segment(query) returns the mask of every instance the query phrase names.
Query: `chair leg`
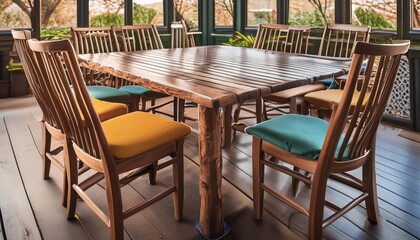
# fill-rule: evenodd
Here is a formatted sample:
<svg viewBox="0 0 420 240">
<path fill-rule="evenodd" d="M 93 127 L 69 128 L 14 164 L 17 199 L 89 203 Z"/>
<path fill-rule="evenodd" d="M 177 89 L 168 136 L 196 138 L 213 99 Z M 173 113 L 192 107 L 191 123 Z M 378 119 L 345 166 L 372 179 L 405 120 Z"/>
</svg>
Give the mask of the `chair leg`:
<svg viewBox="0 0 420 240">
<path fill-rule="evenodd" d="M 261 220 L 263 209 L 263 201 L 264 193 L 262 189 L 261 190 L 261 185 L 264 181 L 264 165 L 261 163 L 260 158 L 261 160 L 263 154 L 261 150 L 261 148 L 262 140 L 258 138 L 254 137 L 252 142 L 253 146 L 252 153 L 252 158 L 253 180 L 253 192 L 254 214 L 254 218 L 258 220 Z"/>
<path fill-rule="evenodd" d="M 323 217 L 325 202 L 325 198 L 328 176 L 323 175 L 319 174 L 314 176 L 311 193 L 310 200 L 309 214 L 308 231 L 308 238 L 311 240 L 315 240 L 322 239 L 322 233 Z"/>
<path fill-rule="evenodd" d="M 375 146 L 373 146 L 371 151 L 371 155 L 365 164 L 362 169 L 363 175 L 363 191 L 369 194 L 365 201 L 367 214 L 368 216 L 368 220 L 373 223 L 378 223 L 378 215 L 379 211 L 377 193 L 376 181 L 375 160 Z"/>
<path fill-rule="evenodd" d="M 292 186 L 293 196 L 296 197 L 298 188 L 299 180 L 297 178 L 293 177 L 292 178 Z M 298 172 L 301 170 L 298 167 L 294 166 L 293 169 L 294 171 Z"/>
<path fill-rule="evenodd" d="M 175 219 L 179 221 L 180 220 L 182 220 L 183 209 L 184 193 L 184 178 L 183 173 L 184 175 L 183 142 L 185 140 L 180 140 L 176 142 L 177 146 L 177 159 L 175 163 L 173 165 L 173 183 L 177 190 L 174 192 L 173 197 L 174 209 Z"/>
<path fill-rule="evenodd" d="M 290 97 L 289 108 L 289 113 L 294 114 L 298 113 L 297 99 L 296 97 L 292 97 L 291 99 Z"/>
<path fill-rule="evenodd" d="M 141 102 L 141 109 L 140 110 L 144 112 L 146 111 L 147 103 L 147 99 L 142 97 L 140 98 Z"/>
<path fill-rule="evenodd" d="M 132 112 L 140 110 L 139 109 L 139 107 L 140 97 L 135 95 L 132 95 L 132 97 L 133 101 L 132 99 L 131 110 Z M 143 101 L 142 103 L 142 109 L 143 107 Z"/>
<path fill-rule="evenodd" d="M 109 214 L 111 239 L 116 240 L 124 239 L 123 211 L 122 204 L 121 190 L 118 181 L 114 181 L 114 183 L 110 183 L 114 180 L 108 179 L 106 188 L 106 192 L 108 203 L 108 208 Z"/>
<path fill-rule="evenodd" d="M 65 166 L 63 176 L 63 180 L 62 185 L 63 183 L 62 192 L 62 206 L 67 207 L 67 199 L 68 191 L 69 185 L 68 187 L 67 172 L 66 168 Z"/>
<path fill-rule="evenodd" d="M 78 183 L 78 178 L 77 159 L 76 155 L 73 149 L 71 140 L 67 138 L 66 142 L 67 141 L 65 145 L 64 146 L 64 152 L 65 168 L 66 172 L 65 174 L 67 178 L 66 185 L 67 183 L 67 219 L 72 219 L 75 217 L 75 213 L 77 200 L 77 195 L 76 191 L 72 187 L 73 185 Z"/>
<path fill-rule="evenodd" d="M 149 181 L 150 185 L 154 185 L 156 184 L 157 170 L 158 165 L 158 161 L 157 161 L 152 164 L 152 169 L 150 173 L 149 174 Z"/>
<path fill-rule="evenodd" d="M 43 145 L 44 143 L 43 150 L 43 179 L 48 179 L 51 166 L 51 160 L 47 157 L 47 153 L 50 152 L 51 144 L 51 134 L 47 129 L 44 122 L 43 131 Z"/>
<path fill-rule="evenodd" d="M 155 99 L 151 99 L 151 107 L 155 106 Z M 156 111 L 153 107 L 152 112 L 154 115 L 156 112 Z"/>
</svg>

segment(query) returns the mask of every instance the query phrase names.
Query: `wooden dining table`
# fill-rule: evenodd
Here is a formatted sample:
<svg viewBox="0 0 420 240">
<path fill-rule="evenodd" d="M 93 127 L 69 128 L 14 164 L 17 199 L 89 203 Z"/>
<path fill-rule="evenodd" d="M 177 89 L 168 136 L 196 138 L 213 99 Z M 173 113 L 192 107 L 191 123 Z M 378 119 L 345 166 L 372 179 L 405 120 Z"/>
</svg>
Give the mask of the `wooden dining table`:
<svg viewBox="0 0 420 240">
<path fill-rule="evenodd" d="M 307 55 L 300 55 L 245 48 L 225 46 L 205 46 L 201 47 L 178 49 L 165 49 L 145 51 L 79 55 L 81 66 L 97 71 L 111 74 L 117 77 L 129 80 L 155 91 L 165 93 L 172 96 L 194 102 L 198 104 L 200 172 L 200 214 L 197 227 L 202 234 L 211 239 L 216 239 L 229 231 L 229 227 L 224 223 L 222 207 L 222 183 L 221 116 L 222 108 L 231 112 L 232 105 L 246 101 L 263 97 L 272 93 L 324 79 L 345 74 L 350 64 L 350 59 L 340 59 Z"/>
</svg>

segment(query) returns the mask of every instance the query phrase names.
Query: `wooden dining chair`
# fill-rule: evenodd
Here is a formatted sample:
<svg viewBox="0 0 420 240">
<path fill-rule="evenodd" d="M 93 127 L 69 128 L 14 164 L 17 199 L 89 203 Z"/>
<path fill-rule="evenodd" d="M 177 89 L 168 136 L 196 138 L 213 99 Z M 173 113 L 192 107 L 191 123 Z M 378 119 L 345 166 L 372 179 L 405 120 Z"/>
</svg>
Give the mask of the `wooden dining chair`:
<svg viewBox="0 0 420 240">
<path fill-rule="evenodd" d="M 306 54 L 308 47 L 311 28 L 307 26 L 292 26 L 280 24 L 260 24 L 257 34 L 255 42 L 253 47 L 257 49 L 272 51 L 276 51 L 297 54 Z M 307 85 L 281 91 L 263 98 L 263 102 L 261 99 L 257 99 L 257 104 L 259 105 L 263 104 L 262 113 L 253 109 L 260 109 L 254 106 L 251 110 L 239 103 L 234 113 L 233 122 L 234 120 L 233 128 L 236 130 L 241 130 L 245 125 L 239 122 L 241 119 L 240 114 L 241 110 L 252 113 L 254 118 L 255 113 L 258 122 L 268 118 L 268 112 L 275 110 L 281 110 L 285 107 L 289 108 L 291 113 L 297 113 L 298 106 L 303 102 L 299 97 L 308 92 L 323 89 L 325 88 L 323 84 L 309 84 Z"/>
<path fill-rule="evenodd" d="M 117 117 L 101 123 L 95 112 L 83 79 L 74 50 L 68 40 L 40 42 L 30 40 L 29 44 L 39 64 L 40 73 L 56 91 L 50 95 L 52 101 L 57 108 L 58 117 L 63 124 L 64 133 L 71 136 L 71 149 L 65 146 L 64 150 L 72 157 L 66 158 L 67 176 L 70 185 L 67 204 L 67 218 L 74 218 L 75 214 L 77 196 L 79 196 L 110 229 L 111 239 L 123 239 L 124 233 L 123 220 L 165 197 L 173 193 L 175 218 L 178 220 L 182 218 L 183 202 L 183 140 L 191 131 L 190 127 L 157 115 L 143 112 L 134 112 Z M 123 208 L 119 175 L 137 169 L 150 169 L 153 165 L 157 165 L 158 170 L 171 165 L 173 169 L 173 185 L 153 197 L 142 202 L 128 209 Z M 108 214 L 104 213 L 95 203 L 86 191 L 99 178 L 104 178 L 106 197 L 108 205 Z M 82 182 L 78 182 L 76 162 L 72 160 L 77 158 L 96 173 Z M 69 82 L 73 85 L 74 94 L 70 87 Z M 171 158 L 160 162 L 159 161 L 167 157 Z"/>
<path fill-rule="evenodd" d="M 171 26 L 171 48 L 181 48 L 194 47 L 196 46 L 195 39 L 195 35 L 201 35 L 202 33 L 198 31 L 190 31 L 189 27 L 184 19 L 180 20 L 182 21 L 177 21 L 172 23 Z"/>
<path fill-rule="evenodd" d="M 132 52 L 133 51 L 142 51 L 158 49 L 163 49 L 163 45 L 155 25 L 151 24 L 143 24 L 139 25 L 130 25 L 118 27 L 112 27 L 113 35 L 116 42 L 118 42 L 118 51 Z M 152 111 L 153 113 L 157 112 L 166 115 L 166 113 L 158 110 L 156 110 L 173 102 L 174 101 L 168 101 L 158 105 L 155 104 L 157 99 L 167 97 L 168 95 L 154 91 L 138 85 L 133 82 L 123 79 L 119 79 L 118 85 L 119 89 L 132 95 L 133 99 L 133 105 L 132 103 L 133 110 L 138 110 L 139 104 L 141 100 L 141 111 Z M 147 102 L 151 101 L 151 107 L 147 109 Z M 173 117 L 177 119 L 177 116 Z"/>
<path fill-rule="evenodd" d="M 72 42 L 75 49 L 78 54 L 84 54 L 107 53 L 118 51 L 118 48 L 113 40 L 113 37 L 111 27 L 71 27 Z M 132 105 L 132 97 L 127 93 L 123 91 L 120 91 L 113 86 L 115 83 L 115 78 L 108 74 L 97 72 L 83 68 L 83 70 L 90 95 L 100 100 L 123 103 L 128 105 Z"/>
<path fill-rule="evenodd" d="M 55 91 L 47 83 L 44 78 L 37 73 L 36 69 L 37 65 L 27 42 L 31 37 L 31 31 L 20 31 L 12 30 L 12 33 L 18 54 L 23 66 L 25 74 L 32 92 L 38 103 L 43 113 L 43 146 L 42 150 L 43 164 L 43 178 L 45 179 L 49 178 L 51 162 L 65 173 L 65 167 L 63 163 L 56 155 L 63 151 L 63 145 L 68 144 L 68 137 L 63 131 L 63 124 L 60 120 L 55 106 L 51 102 L 49 97 L 51 91 Z M 118 103 L 114 103 L 97 100 L 93 98 L 92 99 L 93 106 L 101 121 L 104 121 L 120 115 L 126 114 L 129 111 L 127 105 Z M 65 204 L 67 190 L 66 177 L 64 174 L 63 189 L 63 204 Z M 52 149 L 52 141 L 53 139 L 59 142 L 59 147 Z"/>
<path fill-rule="evenodd" d="M 361 25 L 337 24 L 328 24 L 324 31 L 318 55 L 343 58 L 349 58 L 353 51 L 355 44 L 360 41 L 365 42 L 369 42 L 371 28 L 369 26 Z M 308 104 L 309 109 L 316 110 L 320 117 L 328 116 L 331 112 L 331 106 L 340 100 L 342 93 L 342 89 L 337 89 L 336 79 L 331 78 L 321 81 L 329 86 L 325 89 L 309 92 L 305 94 L 304 99 L 306 104 Z"/>
<path fill-rule="evenodd" d="M 329 122 L 321 119 L 306 115 L 290 114 L 281 116 L 248 128 L 246 132 L 253 135 L 253 187 L 254 217 L 259 220 L 262 216 L 264 191 L 294 208 L 301 213 L 309 217 L 308 230 L 308 239 L 322 239 L 322 229 L 350 210 L 364 201 L 369 222 L 377 223 L 378 205 L 376 186 L 375 159 L 375 136 L 394 83 L 402 54 L 406 53 L 410 45 L 409 40 L 399 44 L 387 44 L 381 45 L 362 42 L 357 42 L 354 47 L 354 51 L 348 77 L 342 97 L 338 103 L 333 106 L 333 112 Z M 309 208 L 304 207 L 292 198 L 280 193 L 273 184 L 266 183 L 264 175 L 270 171 L 266 171 L 266 167 L 290 175 L 292 179 L 292 187 L 296 198 L 299 180 L 311 186 Z M 361 194 L 342 207 L 326 200 L 327 183 L 329 178 L 336 180 L 359 191 Z M 363 83 L 359 86 L 359 77 L 363 63 L 367 59 Z M 361 168 L 362 178 L 358 178 L 347 172 Z M 324 220 L 324 206 L 329 208 L 335 212 Z M 361 90 L 359 98 L 355 101 L 353 93 L 358 86 Z M 282 162 L 278 163 L 266 159 L 267 154 Z M 287 163 L 293 167 L 288 167 L 282 163 Z M 374 61 L 380 61 L 376 67 Z M 304 170 L 305 174 L 299 171 Z"/>
</svg>

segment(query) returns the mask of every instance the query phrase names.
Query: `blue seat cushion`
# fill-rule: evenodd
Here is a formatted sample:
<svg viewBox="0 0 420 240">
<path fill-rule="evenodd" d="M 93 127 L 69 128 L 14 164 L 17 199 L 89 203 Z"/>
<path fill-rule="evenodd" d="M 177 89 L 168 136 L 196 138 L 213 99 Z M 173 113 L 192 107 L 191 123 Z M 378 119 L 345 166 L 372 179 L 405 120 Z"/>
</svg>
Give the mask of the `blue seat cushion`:
<svg viewBox="0 0 420 240">
<path fill-rule="evenodd" d="M 143 97 L 154 98 L 158 98 L 167 97 L 168 95 L 150 90 L 150 89 L 137 85 L 129 85 L 127 86 L 123 86 L 118 89 L 121 91 L 123 91 L 132 95 L 138 95 Z"/>
<path fill-rule="evenodd" d="M 326 87 L 326 89 L 334 89 L 338 88 L 338 86 L 334 79 L 335 78 L 327 78 L 329 79 L 324 79 L 319 81 L 319 82 L 324 84 Z"/>
<path fill-rule="evenodd" d="M 287 114 L 261 123 L 250 127 L 246 128 L 246 132 L 253 135 L 278 147 L 295 155 L 297 155 L 303 158 L 313 160 L 317 160 L 319 157 L 328 127 L 328 122 L 322 119 L 316 118 L 310 116 L 294 114 Z M 348 146 L 343 156 L 343 160 L 348 159 L 347 155 Z M 345 136 L 342 135 L 338 145 L 340 147 Z M 335 154 L 337 156 L 340 148 L 338 147 Z"/>
<path fill-rule="evenodd" d="M 130 104 L 132 103 L 132 99 L 131 95 L 125 92 L 119 90 L 112 87 L 104 86 L 87 86 L 87 89 L 90 95 L 95 98 L 104 101 L 120 103 L 126 104 Z"/>
</svg>

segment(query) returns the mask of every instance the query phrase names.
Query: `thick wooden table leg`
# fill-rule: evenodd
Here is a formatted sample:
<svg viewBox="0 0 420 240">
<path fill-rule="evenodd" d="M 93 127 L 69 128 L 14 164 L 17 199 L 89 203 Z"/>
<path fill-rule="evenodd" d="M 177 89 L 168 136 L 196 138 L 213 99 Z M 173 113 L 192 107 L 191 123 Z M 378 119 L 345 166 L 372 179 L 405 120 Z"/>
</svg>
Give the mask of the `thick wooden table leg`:
<svg viewBox="0 0 420 240">
<path fill-rule="evenodd" d="M 201 232 L 209 239 L 216 239 L 225 232 L 224 227 L 222 209 L 222 163 L 220 114 L 218 110 L 199 106 L 199 141 L 200 163 L 200 185 L 199 190 L 201 199 L 199 225 L 197 228 Z"/>
</svg>

